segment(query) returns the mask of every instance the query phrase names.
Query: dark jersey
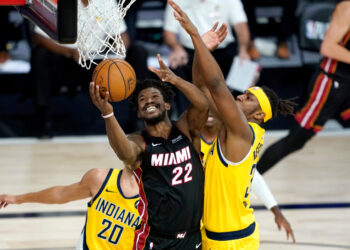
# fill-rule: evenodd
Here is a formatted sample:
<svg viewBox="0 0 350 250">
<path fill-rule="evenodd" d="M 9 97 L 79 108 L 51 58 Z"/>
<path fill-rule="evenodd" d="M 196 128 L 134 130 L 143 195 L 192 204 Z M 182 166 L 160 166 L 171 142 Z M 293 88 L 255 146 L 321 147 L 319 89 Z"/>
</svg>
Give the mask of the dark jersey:
<svg viewBox="0 0 350 250">
<path fill-rule="evenodd" d="M 197 152 L 187 137 L 173 124 L 168 138 L 152 137 L 145 131 L 141 132 L 146 144 L 146 149 L 142 159 L 141 170 L 135 172 L 141 174 L 140 196 L 143 201 L 139 203 L 139 211 L 143 222 L 150 226 L 150 231 L 172 234 L 183 231 L 190 231 L 199 230 L 200 226 L 200 221 L 202 214 L 204 194 L 204 171 L 199 157 Z"/>
<path fill-rule="evenodd" d="M 350 73 L 349 75 L 350 69 L 350 64 L 348 64 L 341 62 L 337 61 L 337 60 L 325 57 L 322 61 L 321 64 L 321 69 L 327 74 L 335 77 L 335 80 L 338 76 L 338 78 L 350 80 Z M 349 30 L 340 43 L 340 45 L 349 50 L 350 50 L 350 30 Z"/>
</svg>

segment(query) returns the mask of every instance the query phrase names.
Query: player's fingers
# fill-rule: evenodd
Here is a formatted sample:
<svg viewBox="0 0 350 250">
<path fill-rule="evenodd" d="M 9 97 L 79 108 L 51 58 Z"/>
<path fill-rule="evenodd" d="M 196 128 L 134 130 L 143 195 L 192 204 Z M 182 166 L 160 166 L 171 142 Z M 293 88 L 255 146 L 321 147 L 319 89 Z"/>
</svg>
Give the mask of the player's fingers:
<svg viewBox="0 0 350 250">
<path fill-rule="evenodd" d="M 148 66 L 148 69 L 152 72 L 156 74 L 161 80 L 162 77 L 162 73 L 161 75 L 160 70 L 155 68 L 151 66 Z"/>
<path fill-rule="evenodd" d="M 4 208 L 6 208 L 7 207 L 9 203 L 5 202 Z"/>
<path fill-rule="evenodd" d="M 177 14 L 183 15 L 183 12 L 179 6 L 173 1 L 172 0 L 168 0 L 169 5 L 177 12 L 179 13 Z"/>
<path fill-rule="evenodd" d="M 89 91 L 91 99 L 94 100 L 95 96 L 95 92 L 94 91 L 95 87 L 95 83 L 94 82 L 90 82 Z"/>
<path fill-rule="evenodd" d="M 180 14 L 175 11 L 174 14 L 174 18 L 181 23 L 185 21 L 185 18 L 180 15 Z"/>
<path fill-rule="evenodd" d="M 94 93 L 96 101 L 100 103 L 102 100 L 99 90 L 99 86 L 97 85 L 96 84 L 94 91 Z"/>
<path fill-rule="evenodd" d="M 160 55 L 161 54 L 157 54 L 158 61 L 161 68 L 164 69 L 168 69 L 167 65 L 164 63 Z"/>
<path fill-rule="evenodd" d="M 152 72 L 156 74 L 157 74 L 157 69 L 151 66 L 148 66 L 148 69 Z"/>
<path fill-rule="evenodd" d="M 225 23 L 223 23 L 220 27 L 218 31 L 218 32 L 222 33 L 226 31 L 227 29 L 227 24 Z"/>
<path fill-rule="evenodd" d="M 108 90 L 107 92 L 106 90 L 105 95 L 103 99 L 104 104 L 108 103 L 109 97 L 110 95 Z"/>
<path fill-rule="evenodd" d="M 216 28 L 217 29 L 219 22 L 217 21 L 212 28 L 211 31 L 215 32 Z"/>
<path fill-rule="evenodd" d="M 151 66 L 148 66 L 148 69 L 159 76 L 161 74 L 162 70 L 160 69 L 155 68 Z"/>
<path fill-rule="evenodd" d="M 220 39 L 225 38 L 228 33 L 228 32 L 227 25 L 225 29 L 220 29 L 218 33 L 218 35 Z"/>
<path fill-rule="evenodd" d="M 224 34 L 220 37 L 220 42 L 222 42 L 226 37 L 228 33 L 228 30 L 226 30 Z"/>
<path fill-rule="evenodd" d="M 293 231 L 290 232 L 290 233 L 292 240 L 293 244 L 297 243 L 296 242 L 295 237 Z"/>
</svg>

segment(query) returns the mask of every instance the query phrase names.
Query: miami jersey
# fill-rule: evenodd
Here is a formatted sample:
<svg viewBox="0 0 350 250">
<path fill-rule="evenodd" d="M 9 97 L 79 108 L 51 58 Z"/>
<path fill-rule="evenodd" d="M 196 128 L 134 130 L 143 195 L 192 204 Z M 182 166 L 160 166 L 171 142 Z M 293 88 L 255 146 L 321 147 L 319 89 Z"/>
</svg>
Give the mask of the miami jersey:
<svg viewBox="0 0 350 250">
<path fill-rule="evenodd" d="M 254 230 L 255 224 L 255 219 L 252 208 L 250 208 L 250 187 L 254 174 L 259 153 L 263 145 L 264 139 L 264 134 L 265 130 L 261 128 L 258 124 L 252 123 L 248 123 L 253 133 L 253 140 L 251 148 L 247 155 L 240 162 L 234 163 L 227 160 L 222 153 L 219 140 L 216 138 L 207 156 L 205 164 L 205 192 L 203 218 L 203 222 L 207 231 L 214 232 L 230 232 L 248 229 Z"/>
<path fill-rule="evenodd" d="M 140 223 L 140 219 L 137 207 L 139 200 L 139 195 L 132 197 L 125 197 L 120 186 L 120 181 L 122 173 L 122 170 L 111 168 L 104 182 L 96 196 L 88 203 L 88 207 L 85 226 L 82 235 L 83 239 L 81 241 L 82 249 L 132 249 L 134 240 L 135 229 Z"/>
</svg>

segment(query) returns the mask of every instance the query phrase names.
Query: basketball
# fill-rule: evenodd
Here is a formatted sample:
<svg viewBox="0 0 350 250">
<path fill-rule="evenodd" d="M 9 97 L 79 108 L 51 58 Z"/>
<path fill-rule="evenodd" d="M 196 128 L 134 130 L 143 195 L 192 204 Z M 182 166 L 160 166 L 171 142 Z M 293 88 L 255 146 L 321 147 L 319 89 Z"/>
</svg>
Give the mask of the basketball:
<svg viewBox="0 0 350 250">
<path fill-rule="evenodd" d="M 101 96 L 104 97 L 106 92 L 109 91 L 109 101 L 114 102 L 120 101 L 126 99 L 133 91 L 135 87 L 136 83 L 136 76 L 134 70 L 130 64 L 124 60 L 115 58 L 116 59 L 108 59 L 104 60 L 98 64 L 93 73 L 92 79 L 99 87 Z"/>
</svg>

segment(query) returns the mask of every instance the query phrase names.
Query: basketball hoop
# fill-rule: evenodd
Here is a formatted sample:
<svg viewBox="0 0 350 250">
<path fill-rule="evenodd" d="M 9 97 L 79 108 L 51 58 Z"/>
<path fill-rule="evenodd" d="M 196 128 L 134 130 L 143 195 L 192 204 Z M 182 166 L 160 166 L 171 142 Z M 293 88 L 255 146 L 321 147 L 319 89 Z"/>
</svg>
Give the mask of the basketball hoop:
<svg viewBox="0 0 350 250">
<path fill-rule="evenodd" d="M 84 0 L 89 3 L 84 5 L 83 0 L 78 0 L 78 28 L 77 45 L 79 53 L 79 64 L 89 70 L 92 64 L 97 64 L 94 60 L 101 59 L 103 60 L 109 57 L 125 57 L 126 50 L 123 42 L 121 38 L 120 30 L 122 23 L 122 21 L 127 11 L 136 0 L 131 0 L 125 7 L 124 5 L 126 0 L 114 0 Z"/>
</svg>

